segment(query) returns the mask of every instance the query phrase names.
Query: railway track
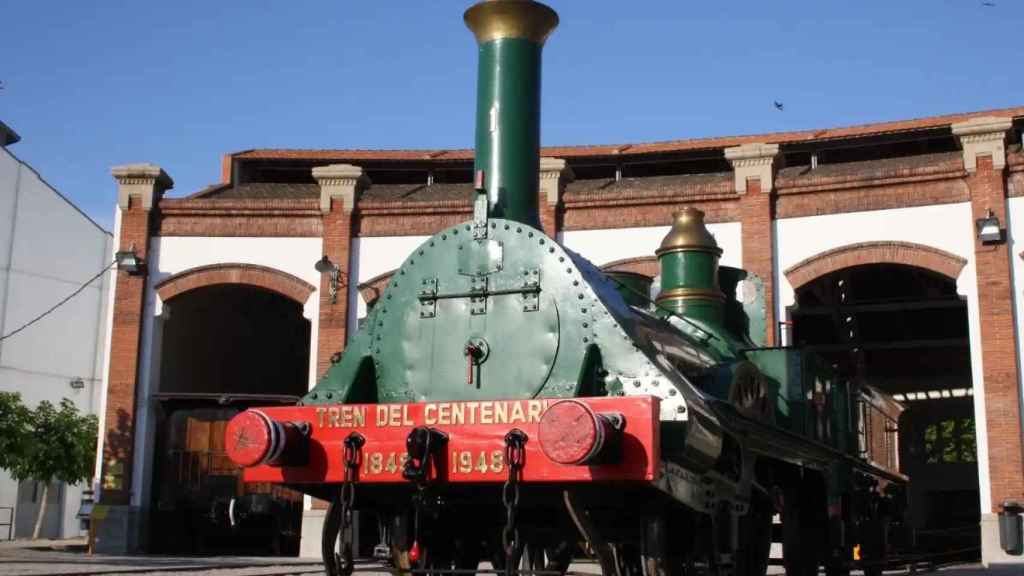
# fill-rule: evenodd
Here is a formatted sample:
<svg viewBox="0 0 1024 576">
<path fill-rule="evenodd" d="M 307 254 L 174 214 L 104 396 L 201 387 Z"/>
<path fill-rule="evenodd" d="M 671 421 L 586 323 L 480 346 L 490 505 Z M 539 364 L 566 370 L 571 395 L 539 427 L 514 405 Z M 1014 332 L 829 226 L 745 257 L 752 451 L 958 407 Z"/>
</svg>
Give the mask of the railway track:
<svg viewBox="0 0 1024 576">
<path fill-rule="evenodd" d="M 226 568 L 219 565 L 212 564 L 204 566 L 177 567 L 165 570 L 148 568 L 136 569 L 114 570 L 105 569 L 97 571 L 77 571 L 61 573 L 70 576 L 119 575 L 123 574 L 153 576 L 168 576 L 182 574 L 206 574 L 216 576 L 293 576 L 323 574 L 323 567 L 298 568 L 294 566 L 258 567 L 234 567 Z M 21 573 L 15 572 L 11 576 L 20 576 Z"/>
<path fill-rule="evenodd" d="M 290 576 L 323 574 L 323 565 L 319 562 L 291 562 L 284 564 L 273 564 L 265 562 L 244 563 L 212 559 L 208 561 L 168 561 L 164 559 L 148 557 L 129 558 L 121 557 L 108 559 L 93 557 L 59 558 L 49 557 L 45 558 L 27 557 L 0 557 L 0 572 L 6 576 L 85 576 L 102 575 L 161 576 L 201 574 L 215 576 Z M 366 573 L 372 573 L 375 567 L 379 573 L 387 573 L 387 569 L 376 566 L 366 566 Z"/>
<path fill-rule="evenodd" d="M 47 560 L 7 559 L 0 562 L 1 572 L 13 576 L 59 575 L 64 576 L 122 575 L 143 576 L 203 575 L 212 576 L 307 576 L 323 574 L 323 565 L 318 562 L 271 565 L 263 563 L 241 564 L 227 564 L 216 561 L 179 565 L 157 566 L 150 564 L 130 566 L 118 566 L 100 561 L 93 564 L 60 564 Z M 979 549 L 971 548 L 932 554 L 918 554 L 891 558 L 886 564 L 885 573 L 889 575 L 925 574 L 961 565 L 968 566 L 971 561 L 967 558 Z M 488 568 L 457 570 L 436 570 L 426 569 L 400 570 L 374 562 L 365 562 L 355 566 L 354 575 L 361 576 L 409 575 L 444 574 L 452 576 L 491 575 L 505 574 L 505 571 Z M 525 570 L 517 573 L 522 576 L 594 576 L 600 573 L 600 568 L 594 561 L 573 562 L 573 569 L 563 574 L 543 570 L 533 571 Z M 710 573 L 695 566 L 694 576 Z M 782 574 L 780 567 L 776 573 Z"/>
</svg>

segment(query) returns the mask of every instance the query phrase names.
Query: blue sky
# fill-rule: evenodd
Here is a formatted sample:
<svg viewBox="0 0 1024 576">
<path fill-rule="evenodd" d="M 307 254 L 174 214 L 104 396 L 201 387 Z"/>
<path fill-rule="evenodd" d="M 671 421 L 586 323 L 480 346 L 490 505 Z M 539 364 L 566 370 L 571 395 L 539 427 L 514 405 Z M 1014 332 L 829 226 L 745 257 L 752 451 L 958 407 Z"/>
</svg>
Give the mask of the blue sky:
<svg viewBox="0 0 1024 576">
<path fill-rule="evenodd" d="M 172 195 L 185 195 L 218 180 L 222 154 L 257 147 L 312 148 L 471 147 L 476 54 L 474 41 L 460 20 L 468 1 L 200 1 L 148 2 L 142 1 L 0 0 L 0 82 L 0 118 L 22 135 L 23 141 L 9 148 L 102 225 L 111 226 L 115 194 L 110 165 L 142 161 L 160 164 L 177 181 Z M 542 128 L 544 145 L 634 142 L 816 128 L 1024 105 L 1019 69 L 1024 55 L 1024 1 L 996 0 L 993 8 L 974 0 L 665 1 L 551 0 L 563 21 L 546 47 Z M 785 112 L 774 110 L 772 100 L 785 102 Z"/>
</svg>

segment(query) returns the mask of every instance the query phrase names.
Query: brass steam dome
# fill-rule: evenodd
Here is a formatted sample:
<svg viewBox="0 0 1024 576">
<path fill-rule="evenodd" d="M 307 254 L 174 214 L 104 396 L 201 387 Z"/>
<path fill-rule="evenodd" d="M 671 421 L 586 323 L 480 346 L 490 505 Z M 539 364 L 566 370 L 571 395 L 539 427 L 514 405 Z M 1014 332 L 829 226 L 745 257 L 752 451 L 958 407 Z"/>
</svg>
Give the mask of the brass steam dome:
<svg viewBox="0 0 1024 576">
<path fill-rule="evenodd" d="M 662 242 L 656 253 L 659 256 L 667 253 L 685 251 L 699 251 L 708 252 L 718 255 L 722 255 L 722 249 L 718 246 L 716 241 L 705 225 L 703 212 L 693 207 L 685 207 L 674 215 L 674 220 L 672 228 Z"/>
</svg>

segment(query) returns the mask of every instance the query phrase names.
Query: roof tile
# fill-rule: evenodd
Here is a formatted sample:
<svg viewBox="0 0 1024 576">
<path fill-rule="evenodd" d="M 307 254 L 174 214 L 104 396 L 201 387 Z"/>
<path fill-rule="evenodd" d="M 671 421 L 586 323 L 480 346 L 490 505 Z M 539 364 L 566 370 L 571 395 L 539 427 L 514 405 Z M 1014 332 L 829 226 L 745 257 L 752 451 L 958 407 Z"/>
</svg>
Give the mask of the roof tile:
<svg viewBox="0 0 1024 576">
<path fill-rule="evenodd" d="M 685 139 L 658 142 L 609 145 L 588 145 L 544 147 L 541 152 L 544 156 L 571 158 L 613 156 L 621 154 L 633 155 L 722 148 L 757 142 L 787 144 L 879 135 L 933 128 L 940 128 L 974 118 L 986 116 L 1007 116 L 1016 118 L 1024 115 L 1024 106 L 999 109 L 851 126 L 822 129 L 735 136 Z M 469 149 L 406 149 L 402 150 L 334 149 L 305 150 L 299 149 L 255 149 L 234 153 L 235 158 L 326 160 L 384 160 L 388 161 L 459 160 L 471 160 L 474 152 Z"/>
</svg>

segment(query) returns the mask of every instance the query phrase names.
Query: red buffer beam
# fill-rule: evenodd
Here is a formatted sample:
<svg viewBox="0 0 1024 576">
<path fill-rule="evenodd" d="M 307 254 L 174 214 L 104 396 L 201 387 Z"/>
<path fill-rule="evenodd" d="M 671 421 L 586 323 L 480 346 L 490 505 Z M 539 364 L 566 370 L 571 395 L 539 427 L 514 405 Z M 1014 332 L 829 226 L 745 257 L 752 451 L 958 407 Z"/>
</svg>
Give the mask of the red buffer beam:
<svg viewBox="0 0 1024 576">
<path fill-rule="evenodd" d="M 527 435 L 521 482 L 655 481 L 659 471 L 658 398 L 641 396 L 602 398 L 509 400 L 386 404 L 349 404 L 261 408 L 245 411 L 230 421 L 225 433 L 225 447 L 231 459 L 244 468 L 244 481 L 298 484 L 341 483 L 345 478 L 345 439 L 355 435 L 363 437 L 356 454 L 355 480 L 364 483 L 408 483 L 410 469 L 422 465 L 424 449 L 431 452 L 423 472 L 428 480 L 455 483 L 498 483 L 506 481 L 506 436 L 515 429 Z M 566 458 L 567 453 L 581 456 Z"/>
</svg>

